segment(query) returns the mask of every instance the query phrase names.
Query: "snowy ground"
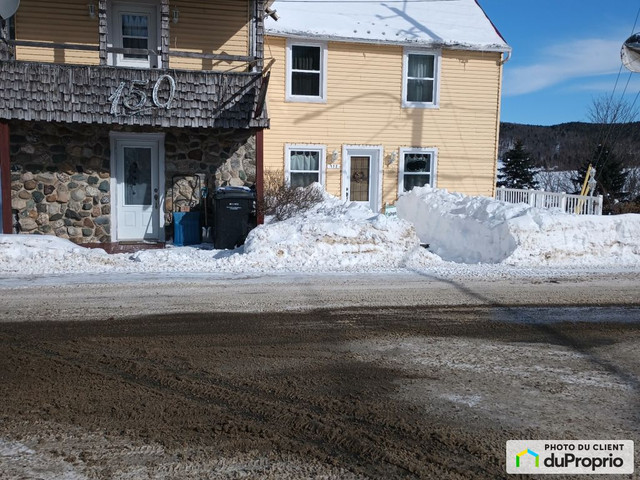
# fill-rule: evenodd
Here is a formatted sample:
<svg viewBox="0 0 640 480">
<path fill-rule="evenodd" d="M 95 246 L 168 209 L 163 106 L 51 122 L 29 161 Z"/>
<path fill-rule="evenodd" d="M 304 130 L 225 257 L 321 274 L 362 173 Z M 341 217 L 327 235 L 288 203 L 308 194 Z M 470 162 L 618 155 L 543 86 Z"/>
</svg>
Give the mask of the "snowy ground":
<svg viewBox="0 0 640 480">
<path fill-rule="evenodd" d="M 21 235 L 0 235 L 0 273 L 4 276 L 111 273 L 137 273 L 142 274 L 171 273 L 224 275 L 277 273 L 422 272 L 440 276 L 485 277 L 537 276 L 554 270 L 556 274 L 610 270 L 640 270 L 640 215 L 602 216 L 576 216 L 496 201 L 485 197 L 471 197 L 426 187 L 416 189 L 400 198 L 397 205 L 399 219 L 377 215 L 362 205 L 345 202 L 327 195 L 325 201 L 314 208 L 291 219 L 260 226 L 251 232 L 244 247 L 231 251 L 214 250 L 210 245 L 141 251 L 134 254 L 107 254 L 101 250 L 82 248 L 68 241 L 51 236 Z"/>
</svg>

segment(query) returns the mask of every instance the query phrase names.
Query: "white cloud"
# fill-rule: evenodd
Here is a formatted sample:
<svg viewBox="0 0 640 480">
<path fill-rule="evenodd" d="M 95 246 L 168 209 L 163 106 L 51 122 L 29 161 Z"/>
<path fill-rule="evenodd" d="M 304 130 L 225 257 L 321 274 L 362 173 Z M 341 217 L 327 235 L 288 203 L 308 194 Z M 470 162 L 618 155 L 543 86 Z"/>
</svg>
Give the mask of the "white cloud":
<svg viewBox="0 0 640 480">
<path fill-rule="evenodd" d="M 546 49 L 542 52 L 544 60 L 533 65 L 509 68 L 508 63 L 505 69 L 505 82 L 504 95 L 509 96 L 515 96 L 535 92 L 567 81 L 608 74 L 616 74 L 621 66 L 620 53 L 622 42 L 617 40 L 593 39 L 584 39 L 555 45 Z M 517 55 L 516 49 L 513 56 Z"/>
</svg>

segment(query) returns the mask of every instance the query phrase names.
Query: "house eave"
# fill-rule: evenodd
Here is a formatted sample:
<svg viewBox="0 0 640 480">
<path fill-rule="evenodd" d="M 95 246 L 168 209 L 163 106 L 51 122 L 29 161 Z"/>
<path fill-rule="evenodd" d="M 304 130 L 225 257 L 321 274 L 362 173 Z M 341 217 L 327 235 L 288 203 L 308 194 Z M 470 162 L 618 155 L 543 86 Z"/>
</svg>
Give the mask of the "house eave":
<svg viewBox="0 0 640 480">
<path fill-rule="evenodd" d="M 266 37 L 272 37 L 287 38 L 299 40 L 308 40 L 332 42 L 398 46 L 423 48 L 428 49 L 441 49 L 460 50 L 484 52 L 510 53 L 512 49 L 509 45 L 493 44 L 470 44 L 455 42 L 434 42 L 402 40 L 386 40 L 366 38 L 336 36 L 320 34 L 313 32 L 270 32 L 268 31 L 264 33 Z"/>
</svg>

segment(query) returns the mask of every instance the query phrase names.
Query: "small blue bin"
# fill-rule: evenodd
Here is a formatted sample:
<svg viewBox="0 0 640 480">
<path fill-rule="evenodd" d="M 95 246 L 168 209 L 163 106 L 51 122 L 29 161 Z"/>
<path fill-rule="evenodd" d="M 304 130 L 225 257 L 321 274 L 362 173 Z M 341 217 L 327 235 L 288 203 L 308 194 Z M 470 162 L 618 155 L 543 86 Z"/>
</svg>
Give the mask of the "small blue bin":
<svg viewBox="0 0 640 480">
<path fill-rule="evenodd" d="M 179 246 L 186 246 L 201 243 L 200 212 L 173 212 L 174 234 L 174 245 Z"/>
</svg>

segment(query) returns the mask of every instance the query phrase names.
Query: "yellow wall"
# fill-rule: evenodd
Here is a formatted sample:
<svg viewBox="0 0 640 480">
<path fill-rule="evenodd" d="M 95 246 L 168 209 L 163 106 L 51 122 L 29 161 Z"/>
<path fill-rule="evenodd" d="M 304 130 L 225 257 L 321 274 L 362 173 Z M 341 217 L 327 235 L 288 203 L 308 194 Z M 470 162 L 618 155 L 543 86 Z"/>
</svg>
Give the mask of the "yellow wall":
<svg viewBox="0 0 640 480">
<path fill-rule="evenodd" d="M 91 19 L 88 14 L 88 0 L 64 0 L 60 1 L 40 0 L 22 0 L 15 17 L 16 33 L 16 39 L 41 42 L 69 43 L 98 46 L 98 25 L 97 14 L 95 19 Z M 18 47 L 16 54 L 18 60 L 26 61 L 49 62 L 76 64 L 99 64 L 99 52 L 72 50 Z"/>
<path fill-rule="evenodd" d="M 170 1 L 171 9 L 177 8 L 179 12 L 179 23 L 170 25 L 170 49 L 202 53 L 214 53 L 230 55 L 248 55 L 249 41 L 249 2 L 234 0 L 218 0 L 214 2 L 203 0 L 198 1 L 186 0 Z M 244 64 L 173 57 L 170 62 L 170 68 L 208 70 L 226 70 L 240 67 Z"/>
<path fill-rule="evenodd" d="M 276 57 L 268 94 L 268 110 L 272 127 L 265 132 L 265 166 L 269 169 L 284 169 L 284 144 L 326 144 L 328 156 L 335 150 L 341 151 L 344 144 L 383 145 L 385 158 L 401 147 L 434 147 L 438 148 L 437 186 L 469 194 L 491 195 L 494 190 L 500 83 L 501 77 L 500 54 L 451 50 L 443 50 L 440 80 L 440 107 L 436 109 L 402 108 L 402 47 L 334 42 L 328 42 L 327 102 L 323 104 L 285 102 L 285 38 L 266 37 L 265 57 Z M 383 204 L 395 202 L 398 191 L 398 162 L 389 167 L 385 159 L 383 180 Z M 340 196 L 341 170 L 328 169 L 326 173 L 326 188 L 332 194 Z"/>
<path fill-rule="evenodd" d="M 248 55 L 249 39 L 249 1 L 219 0 L 212 2 L 205 0 L 176 0 L 170 2 L 170 10 L 179 9 L 179 20 L 177 24 L 170 22 L 170 49 L 202 53 L 213 53 L 244 56 Z M 68 43 L 98 46 L 98 18 L 91 19 L 88 14 L 88 0 L 22 0 L 16 18 L 16 34 L 17 40 L 60 43 Z M 77 64 L 99 64 L 99 52 L 23 47 L 18 47 L 17 52 L 18 60 Z M 228 70 L 234 68 L 243 68 L 246 64 L 174 57 L 170 61 L 170 68 L 197 70 Z M 97 10 L 97 0 L 93 1 Z"/>
</svg>

